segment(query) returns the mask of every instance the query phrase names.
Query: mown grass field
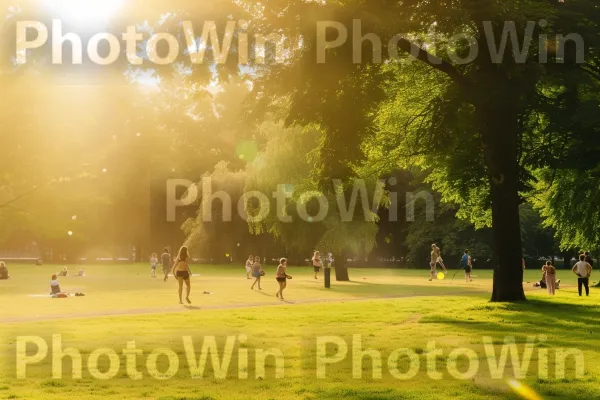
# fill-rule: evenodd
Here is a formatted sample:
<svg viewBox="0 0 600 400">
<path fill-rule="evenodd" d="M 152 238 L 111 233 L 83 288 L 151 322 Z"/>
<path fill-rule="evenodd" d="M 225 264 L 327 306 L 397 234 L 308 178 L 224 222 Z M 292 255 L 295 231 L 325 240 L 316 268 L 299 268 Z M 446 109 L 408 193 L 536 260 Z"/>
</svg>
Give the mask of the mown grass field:
<svg viewBox="0 0 600 400">
<path fill-rule="evenodd" d="M 600 399 L 600 290 L 594 288 L 589 298 L 577 296 L 574 275 L 560 270 L 561 287 L 555 298 L 549 298 L 545 290 L 533 289 L 530 285 L 541 276 L 539 270 L 526 270 L 528 302 L 516 304 L 490 304 L 491 271 L 474 271 L 474 282 L 466 283 L 460 270 L 452 282 L 453 271 L 443 280 L 428 282 L 427 270 L 351 269 L 351 283 L 332 282 L 332 289 L 323 288 L 322 275 L 316 282 L 309 267 L 289 267 L 288 273 L 294 277 L 285 293 L 285 303 L 275 298 L 274 268 L 267 268 L 261 291 L 251 289 L 242 266 L 192 266 L 192 306 L 179 306 L 174 280 L 151 279 L 146 264 L 126 265 L 94 265 L 86 267 L 87 277 L 61 277 L 61 286 L 65 291 L 86 293 L 86 297 L 57 299 L 39 296 L 48 292 L 50 274 L 60 268 L 56 266 L 9 265 L 12 281 L 0 281 L 0 399 L 158 399 L 162 400 L 237 399 L 351 399 L 360 400 L 421 399 L 522 399 L 508 384 L 514 374 L 510 358 L 501 377 L 492 378 L 490 349 L 499 355 L 507 337 L 514 337 L 521 357 L 532 348 L 530 366 L 518 380 L 544 399 Z M 222 357 L 228 336 L 233 343 L 231 361 L 221 380 L 217 370 L 209 362 L 202 379 L 192 379 L 183 337 L 191 337 L 195 358 L 213 335 Z M 18 336 L 38 336 L 49 345 L 46 359 L 27 367 L 25 379 L 16 379 Z M 61 334 L 62 348 L 76 348 L 82 355 L 82 378 L 72 378 L 71 358 L 63 359 L 63 378 L 51 379 L 57 368 L 52 366 L 52 335 Z M 118 356 L 114 378 L 103 380 L 91 375 L 88 365 L 91 353 L 100 348 L 112 349 Z M 565 376 L 557 379 L 555 356 L 560 348 L 581 350 L 585 362 L 582 376 L 577 376 L 575 357 L 567 358 Z M 324 378 L 317 378 L 317 339 L 326 337 L 331 342 L 320 356 L 330 357 L 348 352 L 340 361 L 326 366 Z M 264 372 L 256 367 L 256 349 L 277 349 L 284 357 L 283 377 L 277 376 L 275 357 L 267 357 Z M 353 342 L 360 339 L 362 348 L 375 350 L 381 359 L 381 378 L 367 356 L 360 367 L 353 355 Z M 144 353 L 136 357 L 140 379 L 133 379 L 122 351 L 132 340 Z M 172 350 L 179 366 L 171 375 L 167 356 L 149 356 L 160 347 Z M 410 349 L 419 364 L 415 374 L 406 380 L 412 363 L 396 349 Z M 480 364 L 471 378 L 459 379 L 450 373 L 453 366 L 462 374 L 476 363 Z M 96 363 L 101 373 L 108 372 L 109 358 L 101 355 Z M 458 348 L 469 349 L 461 356 L 452 360 L 450 353 Z M 548 353 L 548 377 L 539 374 Z M 428 374 L 428 361 L 434 369 L 440 376 Z M 29 344 L 26 355 L 35 354 L 36 347 Z M 157 380 L 150 371 L 156 363 L 158 371 Z M 485 336 L 492 340 L 486 351 Z"/>
</svg>

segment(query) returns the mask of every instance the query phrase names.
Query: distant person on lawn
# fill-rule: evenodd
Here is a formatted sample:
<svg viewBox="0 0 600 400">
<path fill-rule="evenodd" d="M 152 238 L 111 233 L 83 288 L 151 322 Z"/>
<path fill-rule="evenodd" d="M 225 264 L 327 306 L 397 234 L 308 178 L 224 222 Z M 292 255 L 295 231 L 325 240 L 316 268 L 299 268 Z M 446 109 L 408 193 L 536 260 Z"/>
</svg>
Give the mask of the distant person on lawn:
<svg viewBox="0 0 600 400">
<path fill-rule="evenodd" d="M 312 262 L 314 269 L 314 279 L 318 279 L 317 277 L 322 267 L 322 262 L 319 251 L 315 251 L 312 258 Z"/>
<path fill-rule="evenodd" d="M 264 271 L 260 263 L 260 257 L 256 255 L 252 269 L 252 275 L 255 279 L 254 283 L 252 284 L 251 288 L 252 290 L 257 283 L 258 285 L 258 289 L 262 291 L 260 284 L 261 278 L 264 274 Z"/>
<path fill-rule="evenodd" d="M 464 253 L 461 260 L 461 265 L 465 272 L 465 278 L 466 282 L 471 282 L 472 280 L 471 276 L 472 266 L 472 259 L 470 255 L 469 256 L 469 251 L 467 248 Z"/>
<path fill-rule="evenodd" d="M 579 296 L 582 296 L 582 286 L 585 287 L 586 296 L 589 296 L 589 278 L 591 274 L 592 270 L 592 266 L 587 262 L 585 260 L 586 257 L 585 254 L 581 254 L 579 258 L 579 262 L 578 262 L 573 266 L 572 270 L 578 277 L 578 290 Z"/>
<path fill-rule="evenodd" d="M 276 272 L 276 279 L 279 285 L 279 291 L 275 295 L 282 300 L 284 300 L 283 295 L 283 291 L 287 285 L 287 280 L 290 276 L 286 274 L 287 263 L 287 259 L 281 257 L 279 265 Z"/>
<path fill-rule="evenodd" d="M 59 272 L 58 276 L 67 276 L 68 274 L 68 270 L 67 266 L 65 266 L 62 271 Z"/>
<path fill-rule="evenodd" d="M 10 274 L 9 276 L 8 268 L 7 268 L 5 263 L 4 262 L 0 262 L 0 280 L 6 280 L 11 279 Z"/>
<path fill-rule="evenodd" d="M 169 252 L 168 248 L 165 248 L 163 253 L 161 256 L 161 260 L 163 269 L 164 277 L 164 281 L 167 281 L 169 273 L 171 272 L 172 263 L 171 256 Z"/>
<path fill-rule="evenodd" d="M 57 294 L 61 293 L 60 285 L 56 274 L 54 274 L 51 276 L 51 280 L 50 285 L 51 290 L 50 294 Z"/>
<path fill-rule="evenodd" d="M 179 299 L 179 303 L 183 305 L 182 299 L 183 285 L 184 281 L 186 285 L 186 300 L 190 305 L 191 303 L 189 296 L 191 290 L 191 286 L 190 277 L 191 273 L 189 265 L 189 255 L 187 246 L 182 246 L 176 259 L 174 263 L 173 272 L 179 284 L 178 291 Z"/>
<path fill-rule="evenodd" d="M 254 263 L 254 257 L 251 255 L 250 255 L 245 264 L 246 274 L 247 279 L 251 279 L 252 268 Z"/>
<path fill-rule="evenodd" d="M 556 270 L 551 261 L 546 261 L 545 265 L 542 266 L 542 270 L 545 276 L 545 279 L 548 292 L 549 295 L 554 295 L 556 287 Z"/>
<path fill-rule="evenodd" d="M 156 270 L 158 262 L 158 258 L 156 253 L 153 253 L 150 259 L 151 267 L 151 277 L 154 278 L 156 277 Z"/>
</svg>

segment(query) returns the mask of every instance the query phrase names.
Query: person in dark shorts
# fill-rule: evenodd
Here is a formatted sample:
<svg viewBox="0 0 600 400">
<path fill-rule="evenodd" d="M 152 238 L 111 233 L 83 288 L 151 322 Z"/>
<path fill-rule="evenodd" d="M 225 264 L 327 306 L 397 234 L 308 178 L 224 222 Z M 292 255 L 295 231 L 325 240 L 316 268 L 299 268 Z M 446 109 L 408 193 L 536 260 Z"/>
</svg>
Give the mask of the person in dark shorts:
<svg viewBox="0 0 600 400">
<path fill-rule="evenodd" d="M 189 266 L 189 259 L 190 259 L 187 247 L 186 246 L 182 246 L 176 259 L 175 260 L 173 268 L 173 274 L 176 278 L 178 282 L 178 290 L 179 300 L 180 304 L 183 304 L 182 300 L 183 284 L 186 283 L 186 301 L 191 304 L 189 297 L 191 289 L 191 284 L 190 280 L 191 272 Z"/>
<path fill-rule="evenodd" d="M 322 262 L 319 251 L 315 251 L 313 257 L 312 256 L 312 261 L 314 269 L 314 279 L 318 279 L 317 277 L 320 270 L 322 266 Z"/>
<path fill-rule="evenodd" d="M 279 291 L 275 295 L 283 301 L 283 291 L 287 285 L 287 280 L 289 276 L 286 273 L 287 259 L 281 257 L 280 263 L 277 269 L 276 274 L 276 279 L 279 285 Z"/>
<path fill-rule="evenodd" d="M 255 260 L 255 261 L 252 268 L 252 275 L 255 279 L 251 287 L 252 290 L 257 283 L 259 288 L 257 289 L 262 290 L 261 286 L 260 285 L 261 277 L 264 276 L 264 271 L 260 263 L 260 257 L 256 255 Z"/>
<path fill-rule="evenodd" d="M 161 260 L 163 269 L 164 277 L 164 281 L 167 281 L 169 273 L 171 272 L 172 263 L 171 256 L 167 247 L 166 249 L 165 247 L 164 252 L 161 256 Z"/>
<path fill-rule="evenodd" d="M 466 282 L 471 282 L 472 280 L 471 276 L 472 266 L 472 259 L 470 255 L 469 254 L 469 249 L 465 250 L 463 255 L 461 259 L 461 267 L 464 269 L 465 273 L 465 278 Z"/>
</svg>

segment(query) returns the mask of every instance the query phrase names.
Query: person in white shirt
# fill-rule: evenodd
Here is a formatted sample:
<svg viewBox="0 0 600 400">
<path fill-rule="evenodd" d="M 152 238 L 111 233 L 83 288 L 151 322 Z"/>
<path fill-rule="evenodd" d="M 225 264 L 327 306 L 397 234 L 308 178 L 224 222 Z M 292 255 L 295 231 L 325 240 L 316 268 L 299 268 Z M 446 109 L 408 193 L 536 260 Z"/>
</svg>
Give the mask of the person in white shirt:
<svg viewBox="0 0 600 400">
<path fill-rule="evenodd" d="M 51 293 L 49 294 L 57 294 L 61 293 L 61 291 L 58 279 L 56 274 L 53 274 L 51 277 L 50 288 L 51 286 Z"/>
<path fill-rule="evenodd" d="M 155 253 L 153 253 L 150 259 L 151 267 L 151 277 L 154 278 L 156 277 L 156 270 L 158 262 L 157 254 Z"/>
<path fill-rule="evenodd" d="M 247 279 L 251 279 L 250 274 L 251 276 L 253 266 L 254 264 L 254 258 L 251 254 L 245 264 L 246 274 Z"/>
<path fill-rule="evenodd" d="M 585 261 L 585 255 L 583 254 L 579 256 L 579 261 L 573 266 L 572 270 L 578 277 L 578 288 L 579 296 L 582 296 L 582 286 L 585 287 L 586 296 L 589 296 L 589 278 L 592 271 L 592 267 L 589 263 Z"/>
</svg>

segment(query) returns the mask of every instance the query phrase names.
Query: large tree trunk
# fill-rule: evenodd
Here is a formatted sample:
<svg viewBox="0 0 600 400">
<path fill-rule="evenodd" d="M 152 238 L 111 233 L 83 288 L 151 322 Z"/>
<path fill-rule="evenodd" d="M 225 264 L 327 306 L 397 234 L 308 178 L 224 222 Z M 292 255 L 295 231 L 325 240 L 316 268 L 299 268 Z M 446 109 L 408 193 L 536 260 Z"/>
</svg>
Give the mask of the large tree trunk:
<svg viewBox="0 0 600 400">
<path fill-rule="evenodd" d="M 349 275 L 348 270 L 346 264 L 346 260 L 347 256 L 345 251 L 340 252 L 342 253 L 334 255 L 334 261 L 333 265 L 335 270 L 336 281 L 349 281 Z"/>
<path fill-rule="evenodd" d="M 518 114 L 508 102 L 501 105 L 488 109 L 479 110 L 481 131 L 483 138 L 485 160 L 489 170 L 492 206 L 493 242 L 494 254 L 492 258 L 494 268 L 492 301 L 516 301 L 525 300 L 523 285 L 522 252 L 519 213 L 518 180 L 518 150 L 517 146 L 519 130 Z"/>
</svg>

